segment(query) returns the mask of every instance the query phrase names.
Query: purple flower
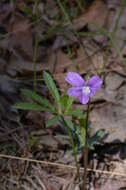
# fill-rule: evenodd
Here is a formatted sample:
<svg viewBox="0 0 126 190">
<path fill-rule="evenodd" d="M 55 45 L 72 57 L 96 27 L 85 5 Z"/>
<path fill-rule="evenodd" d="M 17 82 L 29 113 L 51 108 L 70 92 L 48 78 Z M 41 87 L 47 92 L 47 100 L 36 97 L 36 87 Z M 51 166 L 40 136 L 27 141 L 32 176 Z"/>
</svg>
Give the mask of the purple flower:
<svg viewBox="0 0 126 190">
<path fill-rule="evenodd" d="M 83 104 L 87 104 L 90 98 L 90 97 L 94 96 L 95 93 L 100 89 L 102 84 L 102 80 L 98 77 L 100 76 L 93 76 L 89 79 L 87 83 L 85 81 L 78 73 L 74 72 L 68 72 L 68 73 L 65 79 L 70 85 L 72 85 L 71 89 L 70 87 L 68 91 L 68 96 L 70 96 L 74 97 L 79 98 L 81 103 Z"/>
</svg>

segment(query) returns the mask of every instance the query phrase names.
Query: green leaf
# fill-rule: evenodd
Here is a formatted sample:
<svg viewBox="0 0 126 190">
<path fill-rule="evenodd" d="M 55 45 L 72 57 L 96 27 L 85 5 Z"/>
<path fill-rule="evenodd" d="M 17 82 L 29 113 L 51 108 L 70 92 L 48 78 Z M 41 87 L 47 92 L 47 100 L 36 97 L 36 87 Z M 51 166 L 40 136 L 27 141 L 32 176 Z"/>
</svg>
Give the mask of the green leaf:
<svg viewBox="0 0 126 190">
<path fill-rule="evenodd" d="M 58 108 L 59 114 L 61 113 L 61 107 L 60 96 L 57 88 L 55 83 L 50 74 L 44 71 L 44 73 L 43 77 L 46 84 L 51 94 L 55 100 L 57 104 Z"/>
<path fill-rule="evenodd" d="M 74 97 L 70 97 L 65 94 L 65 95 L 62 96 L 60 100 L 62 107 L 63 105 L 65 110 L 64 113 L 66 116 L 69 111 L 72 105 L 74 99 L 72 98 Z"/>
<path fill-rule="evenodd" d="M 28 145 L 29 149 L 30 149 L 39 143 L 39 138 L 35 136 L 34 136 L 30 138 L 28 142 Z"/>
<path fill-rule="evenodd" d="M 89 148 L 93 150 L 94 149 L 94 145 L 102 145 L 103 144 L 101 140 L 101 138 L 105 135 L 105 131 L 106 130 L 102 129 L 98 131 L 93 135 L 93 136 L 89 138 L 88 143 Z"/>
<path fill-rule="evenodd" d="M 26 110 L 40 111 L 48 111 L 48 108 L 43 107 L 38 104 L 34 103 L 30 103 L 20 102 L 16 104 L 13 106 L 13 107 L 17 109 Z"/>
<path fill-rule="evenodd" d="M 84 128 L 86 127 L 86 116 L 85 118 L 84 116 L 80 118 L 79 121 L 80 126 Z"/>
<path fill-rule="evenodd" d="M 50 127 L 51 126 L 56 125 L 59 119 L 59 116 L 55 116 L 48 120 L 47 124 L 46 122 L 46 127 Z"/>
<path fill-rule="evenodd" d="M 21 90 L 23 95 L 26 97 L 30 98 L 34 101 L 40 104 L 46 108 L 48 108 L 48 111 L 52 113 L 56 112 L 55 111 L 55 109 L 54 108 L 48 100 L 48 99 L 45 98 L 37 94 L 33 91 L 27 89 L 23 89 Z"/>
<path fill-rule="evenodd" d="M 65 115 L 67 115 L 72 105 L 74 99 L 72 98 L 74 97 L 70 97 L 68 96 L 65 107 Z"/>
<path fill-rule="evenodd" d="M 74 123 L 70 120 L 64 118 L 64 120 L 66 124 L 71 130 L 71 131 L 75 131 L 75 127 Z"/>
<path fill-rule="evenodd" d="M 25 6 L 23 10 L 24 12 L 30 16 L 33 16 L 33 12 L 31 8 L 26 6 Z"/>
<path fill-rule="evenodd" d="M 84 117 L 84 115 L 83 111 L 79 110 L 75 108 L 74 109 L 67 112 L 67 115 L 76 117 L 80 117 L 80 118 Z"/>
<path fill-rule="evenodd" d="M 64 95 L 60 98 L 61 105 L 64 107 L 66 106 L 66 101 L 67 103 L 68 96 L 66 94 Z"/>
<path fill-rule="evenodd" d="M 102 138 L 105 134 L 105 130 L 103 129 L 101 129 L 97 131 L 95 135 L 96 135 L 97 138 Z"/>
</svg>

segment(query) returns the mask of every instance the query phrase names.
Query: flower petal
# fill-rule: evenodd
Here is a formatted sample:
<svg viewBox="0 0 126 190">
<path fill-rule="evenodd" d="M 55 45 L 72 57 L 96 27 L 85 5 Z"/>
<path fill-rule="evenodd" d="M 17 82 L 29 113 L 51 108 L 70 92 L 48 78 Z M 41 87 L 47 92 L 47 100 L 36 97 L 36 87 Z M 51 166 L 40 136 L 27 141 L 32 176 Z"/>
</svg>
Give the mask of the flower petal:
<svg viewBox="0 0 126 190">
<path fill-rule="evenodd" d="M 69 88 L 68 93 L 67 91 L 68 96 L 76 97 L 80 97 L 82 94 L 82 88 L 78 87 L 71 87 L 73 88 Z"/>
<path fill-rule="evenodd" d="M 101 88 L 102 82 L 102 81 L 99 76 L 94 76 L 89 79 L 88 84 L 91 90 L 91 92 L 90 96 L 94 96 L 92 95 Z"/>
<path fill-rule="evenodd" d="M 85 82 L 84 80 L 78 73 L 74 72 L 68 72 L 68 73 L 65 79 L 67 82 L 73 86 L 77 87 L 82 86 L 86 83 Z"/>
<path fill-rule="evenodd" d="M 84 95 L 80 97 L 80 102 L 83 104 L 87 104 L 89 100 L 89 96 L 88 95 Z"/>
<path fill-rule="evenodd" d="M 90 88 L 90 92 L 89 96 L 92 97 L 94 96 L 96 91 L 94 90 L 96 89 Z"/>
</svg>

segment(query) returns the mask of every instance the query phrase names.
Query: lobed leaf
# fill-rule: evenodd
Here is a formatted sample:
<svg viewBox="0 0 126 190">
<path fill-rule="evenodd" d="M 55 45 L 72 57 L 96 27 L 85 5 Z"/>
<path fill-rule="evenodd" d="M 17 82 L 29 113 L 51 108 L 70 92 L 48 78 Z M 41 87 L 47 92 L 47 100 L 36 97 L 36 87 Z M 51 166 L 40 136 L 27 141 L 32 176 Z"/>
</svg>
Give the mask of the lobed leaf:
<svg viewBox="0 0 126 190">
<path fill-rule="evenodd" d="M 101 140 L 101 139 L 105 134 L 105 130 L 104 129 L 100 129 L 100 130 L 96 132 L 93 136 L 89 138 L 88 143 L 89 148 L 93 150 L 95 145 L 102 145 L 103 144 Z"/>
<path fill-rule="evenodd" d="M 39 95 L 33 91 L 32 91 L 28 89 L 22 89 L 22 94 L 26 97 L 30 98 L 34 101 L 40 104 L 46 108 L 48 108 L 48 111 L 54 113 L 55 111 L 54 107 L 52 106 L 48 99 L 45 98 Z"/>
<path fill-rule="evenodd" d="M 51 120 L 50 118 L 46 124 L 46 126 L 47 128 L 51 126 L 56 125 L 59 119 L 59 116 L 55 116 L 51 118 Z"/>
<path fill-rule="evenodd" d="M 36 103 L 32 103 L 18 102 L 20 103 L 16 103 L 13 107 L 17 109 L 26 110 L 39 111 L 48 111 L 48 108 L 43 107 L 40 105 Z"/>
<path fill-rule="evenodd" d="M 76 117 L 80 117 L 80 118 L 84 117 L 84 115 L 83 111 L 79 110 L 75 108 L 73 110 L 69 110 L 67 113 L 67 115 Z"/>
<path fill-rule="evenodd" d="M 46 84 L 51 94 L 55 100 L 57 104 L 59 113 L 61 113 L 61 107 L 60 96 L 57 88 L 55 83 L 50 74 L 44 71 L 43 77 Z"/>
</svg>

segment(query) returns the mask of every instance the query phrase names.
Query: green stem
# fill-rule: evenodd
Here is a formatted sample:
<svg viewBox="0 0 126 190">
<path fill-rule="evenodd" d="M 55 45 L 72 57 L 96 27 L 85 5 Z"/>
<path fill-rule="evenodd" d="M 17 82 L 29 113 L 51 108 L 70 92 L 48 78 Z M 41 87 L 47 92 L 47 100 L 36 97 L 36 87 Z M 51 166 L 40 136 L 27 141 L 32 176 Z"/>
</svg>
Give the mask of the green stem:
<svg viewBox="0 0 126 190">
<path fill-rule="evenodd" d="M 69 16 L 62 3 L 61 0 L 56 0 L 57 3 L 64 15 L 66 19 L 70 24 L 71 22 L 71 20 Z"/>
<path fill-rule="evenodd" d="M 89 119 L 90 107 L 90 102 L 89 100 L 88 105 L 87 111 L 86 122 L 85 137 L 84 142 L 85 140 L 84 147 L 83 155 L 84 161 L 84 169 L 83 184 L 83 190 L 86 190 L 86 186 L 87 176 L 87 172 L 88 158 L 88 123 Z"/>
<path fill-rule="evenodd" d="M 67 129 L 70 140 L 72 147 L 74 158 L 75 163 L 77 171 L 77 176 L 79 180 L 80 183 L 80 178 L 79 167 L 77 159 L 77 156 L 75 144 L 73 139 L 71 131 L 68 125 L 63 116 L 61 116 L 62 121 L 64 125 Z"/>
<path fill-rule="evenodd" d="M 118 29 L 118 27 L 122 13 L 123 13 L 126 3 L 126 1 L 124 0 L 122 0 L 121 3 L 120 9 L 117 19 L 116 19 L 114 28 L 112 32 L 112 38 L 115 38 L 115 35 Z"/>
<path fill-rule="evenodd" d="M 82 4 L 81 0 L 76 0 L 77 5 L 81 12 L 82 10 L 83 12 L 83 8 L 84 6 Z"/>
<path fill-rule="evenodd" d="M 33 59 L 34 63 L 34 66 L 33 71 L 34 69 L 33 77 L 34 75 L 33 84 L 33 88 L 36 93 L 36 80 L 37 82 L 36 77 L 37 79 L 36 74 L 37 76 L 36 72 L 36 68 L 38 53 L 38 48 L 39 44 L 38 37 L 37 25 L 36 23 L 35 30 L 36 30 L 35 33 L 35 40 L 34 55 Z M 35 3 L 35 8 L 36 8 L 35 12 L 36 16 L 36 20 L 38 20 L 38 6 L 39 0 L 36 0 Z"/>
</svg>

